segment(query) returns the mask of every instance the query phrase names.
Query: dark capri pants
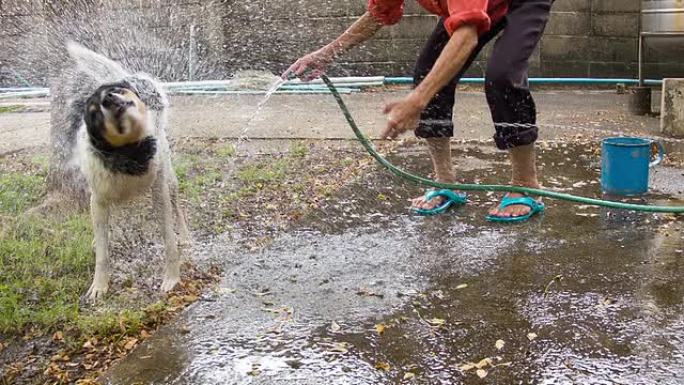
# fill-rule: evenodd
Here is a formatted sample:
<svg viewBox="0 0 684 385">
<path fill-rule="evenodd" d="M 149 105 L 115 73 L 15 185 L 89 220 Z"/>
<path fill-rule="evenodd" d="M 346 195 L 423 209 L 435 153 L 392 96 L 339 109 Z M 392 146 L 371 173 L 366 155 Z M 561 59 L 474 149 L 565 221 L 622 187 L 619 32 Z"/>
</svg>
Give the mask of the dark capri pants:
<svg viewBox="0 0 684 385">
<path fill-rule="evenodd" d="M 455 89 L 460 79 L 470 66 L 484 46 L 501 33 L 495 44 L 488 62 L 485 78 L 485 93 L 496 131 L 494 138 L 497 147 L 502 150 L 533 143 L 538 137 L 535 103 L 529 91 L 528 76 L 529 60 L 542 35 L 549 16 L 553 0 L 514 0 L 506 16 L 486 33 L 480 36 L 478 44 L 461 71 L 451 82 L 436 94 L 421 115 L 421 120 L 415 133 L 418 137 L 427 138 L 452 137 L 454 130 L 452 116 L 455 99 Z M 423 49 L 417 61 L 414 74 L 414 85 L 418 84 L 426 77 L 449 40 L 449 36 L 441 19 Z M 519 126 L 510 126 L 511 122 Z"/>
</svg>

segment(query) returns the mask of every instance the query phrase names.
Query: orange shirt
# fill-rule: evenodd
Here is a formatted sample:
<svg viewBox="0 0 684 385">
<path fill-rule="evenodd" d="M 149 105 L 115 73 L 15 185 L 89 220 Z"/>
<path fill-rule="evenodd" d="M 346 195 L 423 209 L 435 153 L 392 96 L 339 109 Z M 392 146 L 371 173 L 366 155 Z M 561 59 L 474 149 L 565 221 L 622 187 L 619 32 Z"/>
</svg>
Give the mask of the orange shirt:
<svg viewBox="0 0 684 385">
<path fill-rule="evenodd" d="M 417 0 L 421 6 L 429 12 L 444 18 L 444 25 L 449 34 L 465 24 L 473 25 L 477 28 L 479 35 L 490 30 L 492 24 L 498 22 L 506 15 L 511 0 Z M 404 0 L 368 0 L 368 10 L 375 19 L 382 24 L 389 25 L 397 23 L 403 15 Z"/>
</svg>

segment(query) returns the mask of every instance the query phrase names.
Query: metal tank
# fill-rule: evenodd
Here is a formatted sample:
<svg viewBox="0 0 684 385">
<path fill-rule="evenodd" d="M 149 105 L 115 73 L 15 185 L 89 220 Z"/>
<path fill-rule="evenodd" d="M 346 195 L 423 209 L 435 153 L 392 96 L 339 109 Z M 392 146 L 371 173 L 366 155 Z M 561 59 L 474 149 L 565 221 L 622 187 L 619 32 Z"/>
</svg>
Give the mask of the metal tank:
<svg viewBox="0 0 684 385">
<path fill-rule="evenodd" d="M 684 0 L 641 0 L 641 7 L 640 33 L 639 44 L 639 74 L 640 84 L 643 85 L 643 71 L 642 67 L 644 59 L 644 47 L 646 46 L 656 51 L 666 51 L 670 54 L 682 54 L 684 59 Z"/>
</svg>

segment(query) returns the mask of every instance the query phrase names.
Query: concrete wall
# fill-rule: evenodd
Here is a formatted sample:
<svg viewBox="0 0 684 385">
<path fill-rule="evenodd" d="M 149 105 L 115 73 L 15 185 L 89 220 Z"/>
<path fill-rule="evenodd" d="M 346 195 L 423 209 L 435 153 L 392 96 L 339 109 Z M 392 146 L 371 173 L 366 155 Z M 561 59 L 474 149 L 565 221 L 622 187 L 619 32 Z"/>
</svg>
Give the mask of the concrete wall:
<svg viewBox="0 0 684 385">
<path fill-rule="evenodd" d="M 127 60 L 131 66 L 153 72 L 167 79 L 203 78 L 225 76 L 239 69 L 267 69 L 278 73 L 299 56 L 321 46 L 339 34 L 365 10 L 365 0 L 322 0 L 262 1 L 80 0 L 65 1 L 45 0 L 0 0 L 0 84 L 16 83 L 17 73 L 33 83 L 45 83 L 47 73 L 59 65 L 60 45 L 66 35 L 89 42 L 109 55 Z M 530 76 L 609 77 L 636 77 L 639 0 L 557 0 L 546 33 L 531 62 Z M 423 12 L 414 0 L 407 0 L 404 19 L 399 25 L 383 29 L 375 39 L 345 55 L 332 69 L 333 74 L 366 75 L 410 75 L 419 49 L 437 22 L 436 18 Z M 653 77 L 684 77 L 684 63 L 672 54 L 648 51 L 647 74 Z M 491 48 L 486 48 L 467 74 L 482 77 Z"/>
</svg>

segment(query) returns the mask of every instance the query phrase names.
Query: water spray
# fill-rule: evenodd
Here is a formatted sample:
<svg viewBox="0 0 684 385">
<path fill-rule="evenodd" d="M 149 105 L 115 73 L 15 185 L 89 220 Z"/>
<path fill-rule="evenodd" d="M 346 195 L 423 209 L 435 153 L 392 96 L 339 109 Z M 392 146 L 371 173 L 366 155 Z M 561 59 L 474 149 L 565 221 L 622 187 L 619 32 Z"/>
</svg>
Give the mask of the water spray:
<svg viewBox="0 0 684 385">
<path fill-rule="evenodd" d="M 548 190 L 509 185 L 444 183 L 409 173 L 399 168 L 387 160 L 378 153 L 369 139 L 361 132 L 335 86 L 327 76 L 322 74 L 321 78 L 326 85 L 337 102 L 349 125 L 359 141 L 369 154 L 380 164 L 395 175 L 401 178 L 419 185 L 435 187 L 435 188 L 468 191 L 481 191 L 508 192 L 526 194 L 579 203 L 587 205 L 646 212 L 684 214 L 684 206 L 666 206 L 634 204 L 577 196 Z"/>
</svg>

